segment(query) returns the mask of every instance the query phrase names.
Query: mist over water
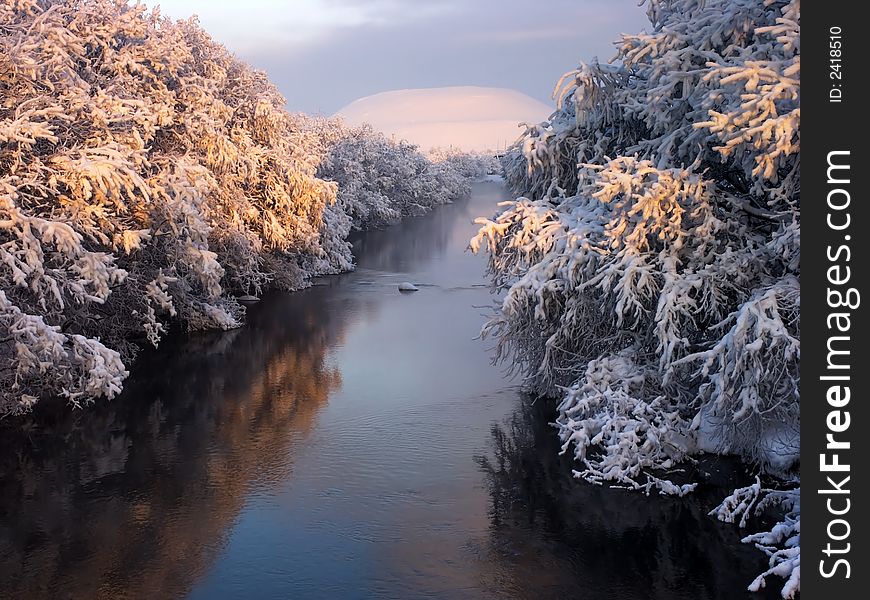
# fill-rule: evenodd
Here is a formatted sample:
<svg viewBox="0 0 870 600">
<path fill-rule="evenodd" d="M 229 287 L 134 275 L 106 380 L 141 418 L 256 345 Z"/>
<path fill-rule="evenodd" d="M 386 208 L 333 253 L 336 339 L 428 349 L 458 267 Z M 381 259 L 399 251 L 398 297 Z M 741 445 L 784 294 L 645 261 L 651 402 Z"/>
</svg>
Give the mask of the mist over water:
<svg viewBox="0 0 870 600">
<path fill-rule="evenodd" d="M 529 398 L 490 361 L 489 343 L 475 339 L 492 299 L 486 286 L 484 258 L 465 251 L 477 215 L 491 215 L 507 193 L 499 183 L 480 183 L 470 198 L 382 231 L 369 232 L 355 241 L 356 272 L 324 279 L 301 293 L 268 295 L 249 311 L 247 326 L 238 330 L 176 337 L 143 356 L 121 397 L 77 411 L 42 408 L 22 421 L 0 423 L 0 598 L 474 598 L 719 599 L 748 597 L 745 587 L 764 566 L 764 555 L 740 542 L 740 530 L 705 515 L 724 492 L 708 486 L 689 499 L 654 498 L 579 482 L 571 476 L 572 460 L 558 455 L 553 403 Z M 405 280 L 420 287 L 417 293 L 400 293 L 396 287 Z"/>
</svg>

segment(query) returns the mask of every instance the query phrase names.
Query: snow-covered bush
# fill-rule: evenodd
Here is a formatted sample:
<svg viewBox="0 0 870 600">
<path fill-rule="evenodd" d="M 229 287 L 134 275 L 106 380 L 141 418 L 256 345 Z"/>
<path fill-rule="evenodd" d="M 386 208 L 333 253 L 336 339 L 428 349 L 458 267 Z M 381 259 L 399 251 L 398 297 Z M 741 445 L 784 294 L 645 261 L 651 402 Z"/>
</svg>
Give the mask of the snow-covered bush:
<svg viewBox="0 0 870 600">
<path fill-rule="evenodd" d="M 340 119 L 309 118 L 305 126 L 323 142 L 318 154 L 317 177 L 339 184 L 336 203 L 326 208 L 324 215 L 323 242 L 330 266 L 326 270 L 345 270 L 352 267 L 350 246 L 346 239 L 350 231 L 381 227 L 407 216 L 421 215 L 435 206 L 452 201 L 468 193 L 471 181 L 480 176 L 480 161 L 464 155 L 437 160 L 424 156 L 416 146 L 401 140 L 393 140 L 367 126 L 347 127 Z"/>
<path fill-rule="evenodd" d="M 0 4 L 3 97 L 0 109 L 0 228 L 4 301 L 0 318 L 4 332 L 0 352 L 9 368 L 2 374 L 3 414 L 25 409 L 39 393 L 62 393 L 74 400 L 118 393 L 126 370 L 120 358 L 131 356 L 135 347 L 126 340 L 138 337 L 156 343 L 165 328 L 163 318 L 177 315 L 191 328 L 238 326 L 242 310 L 227 292 L 259 289 L 272 278 L 265 265 L 293 270 L 301 255 L 317 252 L 323 207 L 334 198 L 334 186 L 316 178 L 304 150 L 305 143 L 283 109 L 284 100 L 263 74 L 252 70 L 207 37 L 194 21 L 171 22 L 141 7 L 106 0 L 49 2 L 9 0 Z M 53 340 L 50 350 L 32 342 Z"/>
<path fill-rule="evenodd" d="M 481 179 L 489 175 L 501 175 L 502 169 L 501 164 L 495 153 L 479 152 L 469 152 L 453 147 L 444 148 L 436 147 L 429 150 L 426 154 L 431 161 L 440 164 L 450 164 L 463 175 L 470 178 Z"/>
<path fill-rule="evenodd" d="M 0 0 L 0 366 L 0 415 L 25 411 L 43 394 L 62 394 L 75 403 L 117 394 L 139 342 L 157 343 L 173 317 L 190 329 L 238 327 L 244 314 L 234 295 L 258 292 L 267 287 L 300 288 L 314 275 L 352 267 L 344 222 L 361 227 L 382 217 L 400 216 L 460 194 L 466 181 L 453 170 L 434 166 L 408 145 L 392 143 L 368 130 L 360 131 L 286 112 L 284 99 L 263 73 L 250 69 L 213 40 L 192 20 L 173 22 L 140 6 L 112 0 Z M 337 201 L 338 185 L 316 176 L 329 168 L 357 173 L 332 179 L 347 186 Z"/>
<path fill-rule="evenodd" d="M 564 444 L 585 467 L 576 474 L 588 480 L 677 494 L 689 492 L 692 484 L 674 485 L 662 473 L 700 450 L 738 454 L 765 471 L 785 476 L 797 463 L 799 443 L 799 73 L 799 0 L 648 0 L 652 32 L 622 37 L 614 62 L 583 64 L 556 84 L 560 109 L 546 122 L 530 127 L 502 160 L 506 180 L 519 199 L 503 203 L 501 213 L 485 220 L 471 247 L 487 249 L 494 287 L 506 296 L 483 332 L 496 336 L 498 355 L 524 374 L 528 387 L 539 394 L 562 395 L 557 423 Z M 799 587 L 799 532 L 798 537 L 770 535 L 765 547 L 786 543 L 788 557 L 771 549 L 771 573 L 790 579 L 782 594 L 790 598 Z M 789 506 L 791 520 L 799 522 L 799 506 Z"/>
</svg>

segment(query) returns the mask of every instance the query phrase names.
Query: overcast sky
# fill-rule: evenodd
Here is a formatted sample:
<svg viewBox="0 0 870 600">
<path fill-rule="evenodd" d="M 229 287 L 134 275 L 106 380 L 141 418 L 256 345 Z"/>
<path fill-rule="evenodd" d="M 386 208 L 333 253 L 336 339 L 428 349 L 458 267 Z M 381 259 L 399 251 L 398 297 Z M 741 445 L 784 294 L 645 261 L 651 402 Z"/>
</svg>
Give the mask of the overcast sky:
<svg viewBox="0 0 870 600">
<path fill-rule="evenodd" d="M 613 41 L 623 32 L 635 33 L 648 26 L 644 10 L 636 0 L 179 0 L 146 0 L 147 5 L 160 5 L 164 15 L 181 19 L 197 13 L 204 28 L 243 60 L 267 72 L 287 98 L 289 109 L 329 115 L 357 98 L 394 89 L 464 85 L 511 87 L 549 104 L 553 86 L 561 74 L 596 55 L 605 62 L 614 55 Z"/>
</svg>

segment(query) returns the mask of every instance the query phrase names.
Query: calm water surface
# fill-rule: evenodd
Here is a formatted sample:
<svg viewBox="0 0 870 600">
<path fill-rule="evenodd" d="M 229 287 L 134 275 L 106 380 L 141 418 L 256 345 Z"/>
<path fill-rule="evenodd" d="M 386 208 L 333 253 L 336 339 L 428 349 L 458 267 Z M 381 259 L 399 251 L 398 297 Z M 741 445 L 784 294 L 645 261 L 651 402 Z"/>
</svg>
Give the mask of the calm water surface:
<svg viewBox="0 0 870 600">
<path fill-rule="evenodd" d="M 747 597 L 745 586 L 765 565 L 762 554 L 739 543 L 740 532 L 705 515 L 722 493 L 709 486 L 690 501 L 651 498 L 573 481 L 570 460 L 558 458 L 551 403 L 532 403 L 490 360 L 488 344 L 475 339 L 490 301 L 482 258 L 464 252 L 477 215 L 491 215 L 506 192 L 499 183 L 480 183 L 470 198 L 384 231 L 372 232 L 356 242 L 357 272 L 325 279 L 302 293 L 270 295 L 249 312 L 249 325 L 239 330 L 173 339 L 141 359 L 121 398 L 76 412 L 43 410 L 23 421 L 0 422 L 0 598 L 188 598 L 203 599 L 487 598 L 692 599 Z M 396 286 L 406 280 L 420 285 L 419 293 L 401 294 Z"/>
</svg>

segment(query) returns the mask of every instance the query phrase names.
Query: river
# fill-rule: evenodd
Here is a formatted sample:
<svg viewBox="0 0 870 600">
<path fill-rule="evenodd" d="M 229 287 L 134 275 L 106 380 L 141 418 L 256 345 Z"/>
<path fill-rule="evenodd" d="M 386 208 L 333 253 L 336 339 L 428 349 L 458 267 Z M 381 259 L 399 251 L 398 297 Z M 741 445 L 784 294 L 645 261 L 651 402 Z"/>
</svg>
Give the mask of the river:
<svg viewBox="0 0 870 600">
<path fill-rule="evenodd" d="M 470 198 L 384 230 L 369 232 L 355 241 L 356 272 L 320 279 L 313 288 L 291 294 L 269 294 L 249 311 L 247 326 L 236 331 L 172 336 L 157 351 L 144 352 L 120 398 L 75 411 L 39 410 L 32 416 L 0 423 L 0 598 L 32 599 L 155 598 L 231 599 L 472 598 L 718 599 L 749 597 L 744 588 L 767 562 L 759 551 L 739 543 L 740 531 L 706 516 L 723 491 L 707 487 L 690 499 L 665 499 L 592 486 L 572 479 L 570 458 L 558 457 L 551 402 L 531 402 L 501 368 L 490 365 L 490 343 L 475 339 L 492 300 L 486 285 L 484 258 L 465 252 L 476 215 L 491 215 L 507 193 L 498 182 L 477 183 Z M 402 294 L 396 287 L 406 280 L 421 290 Z"/>
</svg>

